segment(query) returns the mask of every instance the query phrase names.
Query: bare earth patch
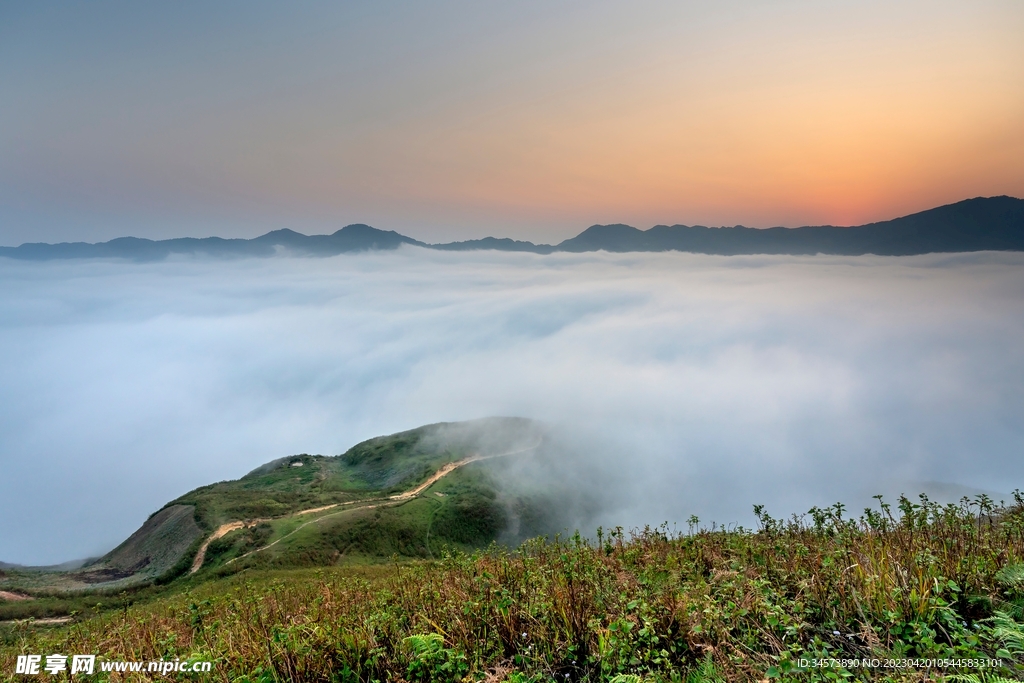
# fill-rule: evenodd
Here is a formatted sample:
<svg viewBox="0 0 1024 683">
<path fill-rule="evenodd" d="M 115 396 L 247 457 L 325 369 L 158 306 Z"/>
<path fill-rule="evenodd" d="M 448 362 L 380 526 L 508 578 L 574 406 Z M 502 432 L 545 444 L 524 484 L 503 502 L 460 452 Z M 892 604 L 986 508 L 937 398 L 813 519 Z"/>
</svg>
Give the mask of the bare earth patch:
<svg viewBox="0 0 1024 683">
<path fill-rule="evenodd" d="M 53 617 L 37 619 L 24 619 L 5 621 L 0 621 L 0 624 L 8 625 L 13 624 L 44 625 L 58 625 L 68 623 L 72 621 L 72 617 L 68 616 L 63 617 Z"/>
<path fill-rule="evenodd" d="M 13 592 L 7 591 L 0 591 L 0 600 L 15 601 L 19 601 L 30 600 L 35 599 L 31 596 L 25 595 Z"/>
</svg>

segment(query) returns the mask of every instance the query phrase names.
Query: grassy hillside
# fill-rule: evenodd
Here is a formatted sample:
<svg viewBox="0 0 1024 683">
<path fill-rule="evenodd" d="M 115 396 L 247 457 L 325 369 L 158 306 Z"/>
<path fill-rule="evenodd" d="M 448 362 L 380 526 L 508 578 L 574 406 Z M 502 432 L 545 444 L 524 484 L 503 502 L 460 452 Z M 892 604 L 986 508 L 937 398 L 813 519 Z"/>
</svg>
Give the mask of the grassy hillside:
<svg viewBox="0 0 1024 683">
<path fill-rule="evenodd" d="M 1015 505 L 1000 510 L 984 499 L 946 506 L 903 499 L 897 510 L 884 506 L 853 520 L 838 506 L 786 522 L 759 511 L 759 530 L 712 531 L 696 528 L 676 537 L 650 528 L 629 537 L 617 529 L 592 543 L 580 538 L 529 542 L 520 548 L 448 553 L 434 561 L 302 570 L 255 571 L 207 582 L 188 592 L 49 632 L 21 630 L 0 635 L 0 671 L 12 671 L 15 655 L 28 652 L 96 652 L 109 659 L 199 659 L 213 661 L 215 679 L 235 681 L 510 681 L 611 681 L 616 683 L 793 680 L 988 681 L 1019 680 L 1024 668 L 1024 502 L 1018 494 Z"/>
<path fill-rule="evenodd" d="M 507 526 L 507 515 L 494 483 L 481 463 L 456 470 L 415 498 L 386 506 L 345 508 L 307 516 L 288 517 L 260 523 L 250 528 L 241 529 L 211 543 L 203 569 L 221 574 L 248 568 L 323 566 L 347 561 L 364 562 L 387 559 L 394 555 L 410 558 L 429 558 L 448 548 L 468 549 L 484 546 L 496 539 Z"/>
<path fill-rule="evenodd" d="M 446 464 L 477 455 L 493 455 L 537 442 L 538 426 L 527 420 L 512 418 L 491 418 L 463 423 L 439 423 L 391 435 L 374 438 L 356 445 L 340 456 L 331 457 L 304 455 L 283 458 L 264 465 L 238 480 L 222 482 L 199 488 L 173 501 L 168 505 L 193 505 L 195 510 L 196 521 L 207 531 L 227 522 L 263 517 L 279 517 L 307 509 L 339 503 L 345 503 L 394 494 L 415 486 Z"/>
<path fill-rule="evenodd" d="M 74 571 L 35 571 L 10 567 L 0 577 L 0 589 L 18 589 L 38 595 L 58 591 L 111 590 L 170 580 L 188 573 L 199 553 L 203 575 L 231 573 L 249 567 L 295 567 L 380 560 L 395 555 L 428 558 L 445 547 L 468 549 L 483 546 L 505 534 L 509 527 L 509 503 L 501 496 L 501 479 L 491 475 L 496 456 L 526 452 L 538 444 L 542 435 L 536 423 L 516 418 L 493 418 L 460 423 L 440 423 L 361 442 L 340 456 L 298 455 L 269 462 L 237 480 L 220 482 L 191 491 L 158 510 L 136 533 L 107 555 Z M 422 491 L 415 490 L 443 470 L 446 476 Z M 477 458 L 482 460 L 450 472 L 445 469 Z"/>
</svg>

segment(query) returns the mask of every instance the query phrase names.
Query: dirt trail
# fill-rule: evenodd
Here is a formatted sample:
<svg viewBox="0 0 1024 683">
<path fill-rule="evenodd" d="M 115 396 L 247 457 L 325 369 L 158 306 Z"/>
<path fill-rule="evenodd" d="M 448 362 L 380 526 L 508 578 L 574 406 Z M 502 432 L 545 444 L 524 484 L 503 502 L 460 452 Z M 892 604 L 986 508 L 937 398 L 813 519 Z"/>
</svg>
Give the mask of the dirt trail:
<svg viewBox="0 0 1024 683">
<path fill-rule="evenodd" d="M 191 568 L 190 573 L 196 573 L 204 562 L 206 552 L 210 543 L 224 536 L 232 531 L 256 524 L 266 520 L 258 519 L 247 522 L 237 521 L 224 524 L 217 528 L 207 539 L 201 546 L 195 558 Z"/>
<path fill-rule="evenodd" d="M 224 564 L 230 564 L 256 553 L 267 549 L 288 538 L 309 525 L 339 514 L 357 509 L 362 510 L 372 509 L 383 506 L 395 504 L 400 501 L 391 501 L 387 502 L 350 508 L 316 518 L 302 524 L 280 538 L 266 545 L 229 560 Z"/>
<path fill-rule="evenodd" d="M 389 496 L 387 500 L 396 501 L 408 500 L 415 497 L 424 490 L 454 470 L 479 458 L 471 458 L 449 463 L 442 467 L 424 482 L 420 485 L 413 489 L 396 495 Z"/>
<path fill-rule="evenodd" d="M 0 600 L 15 601 L 19 601 L 32 600 L 35 599 L 31 596 L 21 594 L 8 591 L 4 591 L 0 590 Z"/>
<path fill-rule="evenodd" d="M 194 574 L 200 569 L 205 559 L 205 555 L 210 543 L 235 530 L 245 527 L 251 527 L 262 522 L 272 521 L 272 518 L 257 518 L 251 520 L 226 523 L 217 528 L 202 545 L 197 553 L 189 573 Z M 348 503 L 339 503 L 298 511 L 287 516 L 297 516 L 324 511 L 343 505 L 348 505 L 359 501 L 353 501 Z"/>
<path fill-rule="evenodd" d="M 334 508 L 345 503 L 336 503 L 320 507 L 308 509 L 300 511 L 292 514 L 295 516 L 323 511 Z"/>
<path fill-rule="evenodd" d="M 534 450 L 540 445 L 539 441 L 532 446 L 514 451 L 485 456 L 474 455 L 464 459 L 445 464 L 425 481 L 411 490 L 382 499 L 366 499 L 328 505 L 299 511 L 286 516 L 290 517 L 330 510 L 342 506 L 354 506 L 359 503 L 376 503 L 376 504 L 347 507 L 343 510 L 308 521 L 271 543 L 229 560 L 226 565 L 267 549 L 286 539 L 312 523 L 356 509 L 362 510 L 397 504 L 414 498 L 432 485 L 458 468 L 474 462 L 523 453 Z M 197 554 L 189 574 L 195 574 L 202 566 L 207 548 L 211 542 L 237 529 L 254 525 L 270 519 L 258 519 L 245 522 L 233 522 L 222 525 L 204 542 Z"/>
<path fill-rule="evenodd" d="M 0 621 L 0 624 L 9 625 L 19 624 L 42 625 L 52 625 L 63 624 L 71 622 L 73 618 L 69 615 L 64 617 L 53 617 L 37 619 L 22 619 L 16 620 Z"/>
</svg>

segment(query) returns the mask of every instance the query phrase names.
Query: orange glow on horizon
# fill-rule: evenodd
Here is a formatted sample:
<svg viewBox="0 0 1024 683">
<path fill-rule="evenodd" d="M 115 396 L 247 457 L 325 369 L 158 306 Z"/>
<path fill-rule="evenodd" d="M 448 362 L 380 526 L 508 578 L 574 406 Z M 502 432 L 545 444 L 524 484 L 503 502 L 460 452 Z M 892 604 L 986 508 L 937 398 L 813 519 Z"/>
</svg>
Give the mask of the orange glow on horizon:
<svg viewBox="0 0 1024 683">
<path fill-rule="evenodd" d="M 539 241 L 558 241 L 593 223 L 741 225 L 859 224 L 899 216 L 976 196 L 1024 195 L 1024 4 L 1012 0 L 821 3 L 800 0 L 720 6 L 652 0 L 637 8 L 601 2 L 587 8 L 547 6 L 495 23 L 492 9 L 461 5 L 395 17 L 368 5 L 361 14 L 344 3 L 328 9 L 333 22 L 304 18 L 329 27 L 305 37 L 301 47 L 271 22 L 252 29 L 264 43 L 250 55 L 252 34 L 235 36 L 239 53 L 222 50 L 223 36 L 203 34 L 210 63 L 183 58 L 177 39 L 147 58 L 137 43 L 72 64 L 61 62 L 20 84 L 0 131 L 0 188 L 17 206 L 102 225 L 108 238 L 124 233 L 109 218 L 134 227 L 156 217 L 178 233 L 197 217 L 218 229 L 223 216 L 250 235 L 284 225 L 309 233 L 360 221 L 436 242 L 498 234 Z M 22 213 L 0 214 L 6 225 L 17 225 Z M 119 35 L 93 37 L 104 46 Z"/>
<path fill-rule="evenodd" d="M 1024 49 L 1013 43 L 992 43 L 983 51 L 971 40 L 943 34 L 909 47 L 887 42 L 867 47 L 860 41 L 821 48 L 814 43 L 776 52 L 763 64 L 722 51 L 700 65 L 673 57 L 645 70 L 606 74 L 540 95 L 510 91 L 470 104 L 468 113 L 444 107 L 436 116 L 410 118 L 398 126 L 369 126 L 361 136 L 321 150 L 323 174 L 314 179 L 302 172 L 284 180 L 278 173 L 251 180 L 297 203 L 323 205 L 325 211 L 347 207 L 349 192 L 336 202 L 339 189 L 356 187 L 366 201 L 394 201 L 420 212 L 431 206 L 459 207 L 455 214 L 505 214 L 527 221 L 560 219 L 575 229 L 590 223 L 626 222 L 643 228 L 662 223 L 756 226 L 823 224 L 851 225 L 886 219 L 975 196 L 1005 194 L 1024 196 Z M 333 161 L 348 157 L 366 160 L 355 173 Z"/>
</svg>

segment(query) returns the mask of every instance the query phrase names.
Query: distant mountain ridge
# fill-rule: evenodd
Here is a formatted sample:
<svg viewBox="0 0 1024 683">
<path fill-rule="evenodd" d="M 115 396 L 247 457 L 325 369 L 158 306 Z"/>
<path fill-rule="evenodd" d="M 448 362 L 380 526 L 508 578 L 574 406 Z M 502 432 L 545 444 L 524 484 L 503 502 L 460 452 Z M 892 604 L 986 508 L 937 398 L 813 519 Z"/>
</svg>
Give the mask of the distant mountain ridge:
<svg viewBox="0 0 1024 683">
<path fill-rule="evenodd" d="M 990 250 L 1024 252 L 1024 200 L 1007 196 L 970 199 L 887 221 L 852 227 L 821 226 L 758 228 L 659 225 L 644 231 L 624 224 L 596 225 L 554 246 L 494 237 L 442 244 L 428 244 L 392 231 L 383 231 L 364 224 L 349 225 L 329 235 L 306 235 L 287 229 L 276 230 L 253 239 L 183 238 L 156 241 L 128 236 L 101 243 L 27 243 L 17 247 L 0 247 L 0 256 L 25 260 L 41 260 L 83 258 L 124 258 L 139 261 L 160 260 L 174 254 L 243 258 L 272 256 L 281 253 L 314 256 L 331 256 L 348 252 L 395 249 L 404 244 L 447 251 L 493 250 L 537 253 L 606 251 L 617 252 L 678 251 L 717 255 L 766 254 L 808 255 L 813 254 L 854 255 L 874 254 L 896 256 Z"/>
<path fill-rule="evenodd" d="M 130 237 L 123 237 L 101 243 L 27 243 L 17 247 L 0 247 L 0 256 L 29 260 L 115 257 L 142 261 L 159 260 L 173 254 L 221 256 L 226 257 L 269 257 L 285 251 L 302 255 L 330 256 L 346 252 L 376 249 L 394 249 L 403 244 L 422 246 L 428 245 L 392 231 L 383 231 L 364 224 L 352 224 L 329 235 L 305 235 L 289 229 L 276 230 L 253 239 L 226 239 L 217 237 L 158 240 Z"/>
</svg>

